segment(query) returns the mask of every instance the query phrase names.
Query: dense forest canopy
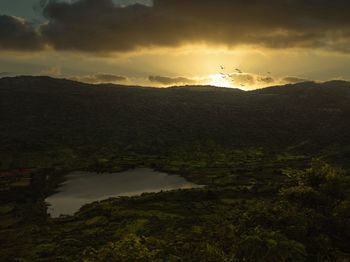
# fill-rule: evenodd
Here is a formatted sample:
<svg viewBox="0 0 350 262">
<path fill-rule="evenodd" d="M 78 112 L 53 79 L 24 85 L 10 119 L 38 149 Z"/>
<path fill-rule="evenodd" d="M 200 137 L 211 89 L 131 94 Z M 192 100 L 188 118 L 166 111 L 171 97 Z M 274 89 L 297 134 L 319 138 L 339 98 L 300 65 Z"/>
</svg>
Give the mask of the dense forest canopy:
<svg viewBox="0 0 350 262">
<path fill-rule="evenodd" d="M 341 81 L 326 82 L 321 84 L 310 82 L 246 92 L 236 89 L 220 88 L 207 86 L 177 87 L 164 89 L 107 85 L 91 85 L 65 80 L 61 80 L 45 77 L 18 77 L 0 79 L 1 132 L 0 141 L 3 149 L 45 148 L 63 145 L 72 146 L 102 144 L 114 145 L 123 148 L 128 147 L 147 152 L 154 150 L 167 150 L 176 145 L 180 144 L 212 141 L 221 145 L 235 146 L 246 145 L 275 147 L 294 146 L 303 143 L 319 146 L 324 146 L 337 143 L 342 144 L 349 142 L 350 83 Z"/>
<path fill-rule="evenodd" d="M 44 77 L 0 78 L 0 183 L 0 258 L 6 261 L 82 261 L 87 262 L 120 261 L 347 261 L 350 256 L 350 182 L 349 178 L 350 138 L 350 83 L 342 81 L 320 83 L 308 82 L 247 92 L 239 90 L 206 86 L 173 87 L 164 89 L 106 84 L 92 85 L 67 80 Z M 92 203 L 82 207 L 77 214 L 53 219 L 48 216 L 45 198 L 52 193 L 68 172 L 74 170 L 87 170 L 101 172 L 115 172 L 141 166 L 181 175 L 192 182 L 207 186 L 202 188 L 145 194 L 131 198 L 123 197 Z"/>
</svg>

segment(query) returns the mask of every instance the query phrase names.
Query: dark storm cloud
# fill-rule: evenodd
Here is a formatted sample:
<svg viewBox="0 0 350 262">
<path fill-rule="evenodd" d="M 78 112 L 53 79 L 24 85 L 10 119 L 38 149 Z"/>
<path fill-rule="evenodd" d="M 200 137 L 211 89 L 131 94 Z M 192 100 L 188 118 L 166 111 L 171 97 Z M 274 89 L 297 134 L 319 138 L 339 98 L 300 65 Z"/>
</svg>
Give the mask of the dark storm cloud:
<svg viewBox="0 0 350 262">
<path fill-rule="evenodd" d="M 118 6 L 111 0 L 79 0 L 68 2 L 44 0 L 43 14 L 49 21 L 40 28 L 43 41 L 60 50 L 74 50 L 90 52 L 117 52 L 134 50 L 140 48 L 165 47 L 172 47 L 179 46 L 184 43 L 194 43 L 223 44 L 228 46 L 251 45 L 273 48 L 316 48 L 350 53 L 350 17 L 348 13 L 350 9 L 350 0 L 264 0 L 154 0 L 152 6 L 139 5 Z M 36 39 L 36 33 L 24 27 L 32 33 L 32 38 Z"/>
<path fill-rule="evenodd" d="M 44 13 L 50 22 L 42 28 L 43 36 L 58 49 L 90 51 L 120 51 L 131 50 L 142 47 L 164 46 L 168 47 L 177 46 L 182 43 L 201 42 L 231 45 L 249 44 L 275 48 L 299 47 L 304 48 L 321 48 L 349 52 L 350 34 L 350 17 L 347 13 L 350 9 L 350 1 L 342 0 L 247 0 L 243 1 L 239 0 L 154 0 L 153 6 L 134 5 L 122 8 L 117 6 L 110 0 L 83 0 L 72 3 L 66 3 L 51 1 L 45 6 Z"/>
<path fill-rule="evenodd" d="M 161 84 L 166 86 L 175 85 L 188 85 L 195 84 L 198 82 L 194 80 L 184 77 L 176 77 L 158 76 L 149 76 L 149 81 L 155 83 Z"/>
<path fill-rule="evenodd" d="M 25 51 L 30 50 L 38 50 L 43 48 L 43 43 L 41 38 L 37 31 L 28 23 L 21 19 L 16 17 L 5 15 L 0 15 L 0 50 L 21 50 Z"/>
</svg>

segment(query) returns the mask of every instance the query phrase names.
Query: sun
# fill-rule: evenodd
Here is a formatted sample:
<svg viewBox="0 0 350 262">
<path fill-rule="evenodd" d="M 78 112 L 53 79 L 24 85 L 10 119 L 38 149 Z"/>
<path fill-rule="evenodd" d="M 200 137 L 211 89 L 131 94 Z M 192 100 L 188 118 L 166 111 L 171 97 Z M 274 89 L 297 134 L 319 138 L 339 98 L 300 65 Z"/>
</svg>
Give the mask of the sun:
<svg viewBox="0 0 350 262">
<path fill-rule="evenodd" d="M 214 74 L 209 76 L 210 82 L 207 84 L 211 85 L 221 87 L 233 88 L 234 86 L 232 80 L 227 76 L 226 76 L 219 74 Z"/>
</svg>

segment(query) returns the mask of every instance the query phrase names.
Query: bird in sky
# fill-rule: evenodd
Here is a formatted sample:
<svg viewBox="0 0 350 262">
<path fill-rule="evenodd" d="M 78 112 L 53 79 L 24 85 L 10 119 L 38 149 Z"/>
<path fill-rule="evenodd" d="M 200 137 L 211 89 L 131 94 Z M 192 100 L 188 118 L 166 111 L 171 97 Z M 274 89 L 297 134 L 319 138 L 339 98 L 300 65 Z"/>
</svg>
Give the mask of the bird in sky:
<svg viewBox="0 0 350 262">
<path fill-rule="evenodd" d="M 224 70 L 226 68 L 222 65 L 220 65 L 221 70 Z"/>
<path fill-rule="evenodd" d="M 242 71 L 239 69 L 237 68 L 234 70 L 240 74 L 242 74 Z"/>
<path fill-rule="evenodd" d="M 228 76 L 224 73 L 220 72 L 220 74 L 222 78 L 226 78 Z"/>
</svg>

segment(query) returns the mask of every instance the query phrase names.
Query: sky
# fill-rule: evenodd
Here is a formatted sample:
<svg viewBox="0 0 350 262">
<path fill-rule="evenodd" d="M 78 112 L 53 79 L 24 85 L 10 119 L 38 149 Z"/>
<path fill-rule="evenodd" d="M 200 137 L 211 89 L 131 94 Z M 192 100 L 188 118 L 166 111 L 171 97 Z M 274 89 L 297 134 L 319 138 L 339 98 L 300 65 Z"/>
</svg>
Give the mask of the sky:
<svg viewBox="0 0 350 262">
<path fill-rule="evenodd" d="M 0 0 L 0 77 L 20 75 L 47 75 L 91 83 L 112 83 L 161 87 L 177 85 L 214 85 L 249 90 L 268 86 L 307 81 L 326 81 L 336 79 L 350 80 L 350 18 L 347 13 L 350 8 L 350 1 L 342 0 L 210 0 Z"/>
</svg>

